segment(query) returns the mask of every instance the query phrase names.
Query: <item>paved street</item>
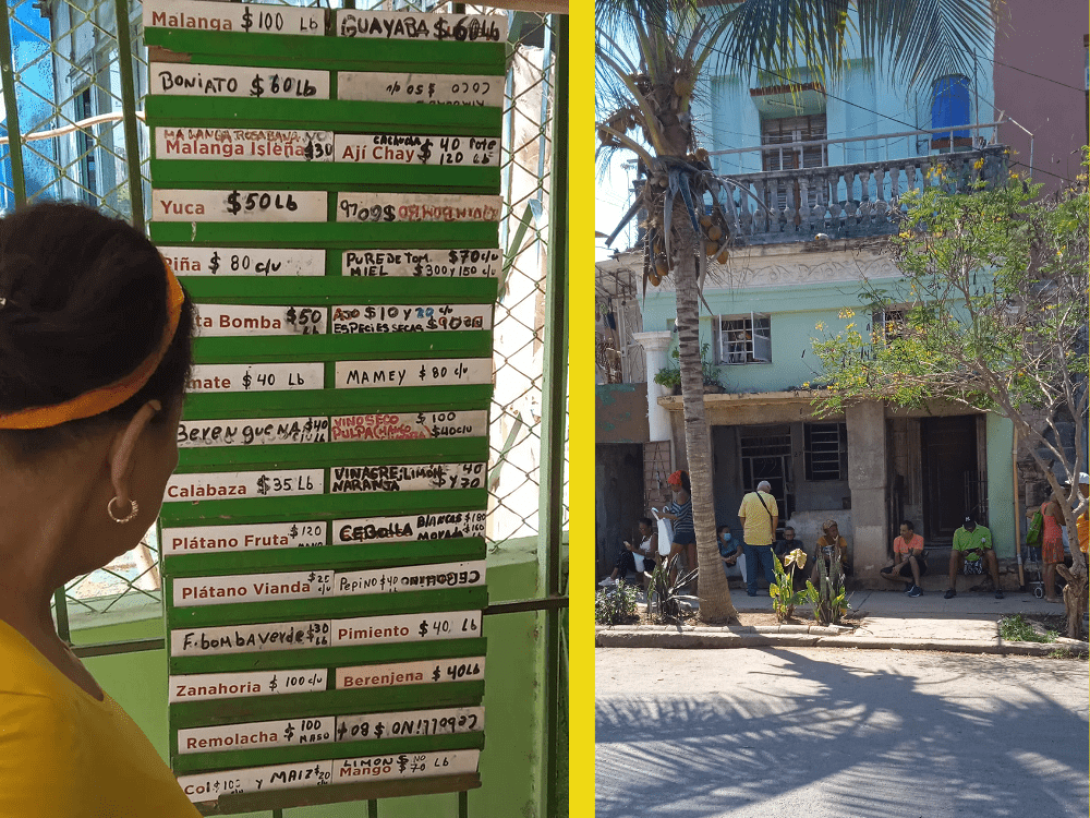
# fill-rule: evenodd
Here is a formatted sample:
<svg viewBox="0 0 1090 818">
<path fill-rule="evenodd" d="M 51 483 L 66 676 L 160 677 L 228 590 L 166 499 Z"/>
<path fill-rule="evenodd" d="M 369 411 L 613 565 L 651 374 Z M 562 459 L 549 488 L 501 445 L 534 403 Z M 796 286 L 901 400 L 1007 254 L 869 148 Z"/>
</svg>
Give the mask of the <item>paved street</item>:
<svg viewBox="0 0 1090 818">
<path fill-rule="evenodd" d="M 596 651 L 597 818 L 673 816 L 755 818 L 1085 818 L 1088 811 L 1088 665 L 1083 661 L 918 652 L 817 649 L 655 650 L 651 649 L 600 649 Z"/>
</svg>

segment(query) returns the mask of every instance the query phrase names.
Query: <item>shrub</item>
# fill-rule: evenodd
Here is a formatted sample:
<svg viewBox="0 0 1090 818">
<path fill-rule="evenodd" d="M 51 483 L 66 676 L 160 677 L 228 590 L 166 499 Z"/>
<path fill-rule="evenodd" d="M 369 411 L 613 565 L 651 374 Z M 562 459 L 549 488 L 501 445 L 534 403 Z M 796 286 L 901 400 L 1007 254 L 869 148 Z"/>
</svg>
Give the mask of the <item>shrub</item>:
<svg viewBox="0 0 1090 818">
<path fill-rule="evenodd" d="M 622 584 L 611 588 L 600 590 L 596 593 L 595 608 L 595 618 L 597 624 L 608 625 L 622 624 L 636 617 L 636 606 L 637 590 L 635 586 Z"/>
</svg>

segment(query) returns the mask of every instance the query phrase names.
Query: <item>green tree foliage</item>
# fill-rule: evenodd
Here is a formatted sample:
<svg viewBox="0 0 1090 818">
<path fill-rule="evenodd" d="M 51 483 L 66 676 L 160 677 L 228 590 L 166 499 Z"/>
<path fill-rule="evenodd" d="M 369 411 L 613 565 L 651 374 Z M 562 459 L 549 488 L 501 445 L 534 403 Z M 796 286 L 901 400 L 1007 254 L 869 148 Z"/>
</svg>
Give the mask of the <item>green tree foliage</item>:
<svg viewBox="0 0 1090 818">
<path fill-rule="evenodd" d="M 1005 417 L 1011 421 L 1064 505 L 1069 531 L 1075 531 L 1074 518 L 1088 506 L 1077 490 L 1077 475 L 1083 471 L 1088 399 L 1088 205 L 1086 178 L 1052 196 L 1038 199 L 1038 188 L 1012 175 L 1004 186 L 951 193 L 945 183 L 904 196 L 907 210 L 900 233 L 890 241 L 890 250 L 903 277 L 893 282 L 863 281 L 861 315 L 845 310 L 843 317 L 855 319 L 842 330 L 813 344 L 825 370 L 821 383 L 828 392 L 815 400 L 822 414 L 840 412 L 847 404 L 863 400 L 884 400 L 898 407 L 924 408 L 938 400 Z M 1059 425 L 1074 424 L 1074 456 L 1064 450 Z M 1074 548 L 1077 574 L 1086 573 L 1082 555 Z M 1060 486 L 1064 477 L 1071 487 Z"/>
</svg>

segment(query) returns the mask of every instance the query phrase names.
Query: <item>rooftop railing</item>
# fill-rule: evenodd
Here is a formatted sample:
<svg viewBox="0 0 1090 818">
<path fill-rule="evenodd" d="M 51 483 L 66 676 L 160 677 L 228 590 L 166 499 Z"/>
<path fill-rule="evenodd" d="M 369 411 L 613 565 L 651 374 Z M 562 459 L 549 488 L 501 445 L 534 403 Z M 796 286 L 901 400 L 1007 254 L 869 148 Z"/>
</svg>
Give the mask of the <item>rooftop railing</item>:
<svg viewBox="0 0 1090 818">
<path fill-rule="evenodd" d="M 895 231 L 902 210 L 901 197 L 908 191 L 935 185 L 951 192 L 970 192 L 979 181 L 990 185 L 1007 176 L 1007 146 L 954 136 L 956 132 L 997 127 L 998 122 L 938 130 L 920 130 L 887 135 L 769 145 L 709 152 L 713 155 L 760 154 L 765 165 L 783 169 L 725 174 L 734 184 L 734 195 L 721 204 L 737 219 L 737 243 L 747 245 L 811 241 L 820 234 L 834 239 L 884 235 Z M 924 136 L 937 139 L 947 135 L 948 152 L 929 155 L 889 158 L 889 141 Z M 886 156 L 853 163 L 830 164 L 829 146 L 842 146 L 846 155 L 849 143 L 861 143 L 866 153 L 878 153 L 873 143 L 885 140 Z M 811 167 L 789 167 L 795 163 Z"/>
</svg>

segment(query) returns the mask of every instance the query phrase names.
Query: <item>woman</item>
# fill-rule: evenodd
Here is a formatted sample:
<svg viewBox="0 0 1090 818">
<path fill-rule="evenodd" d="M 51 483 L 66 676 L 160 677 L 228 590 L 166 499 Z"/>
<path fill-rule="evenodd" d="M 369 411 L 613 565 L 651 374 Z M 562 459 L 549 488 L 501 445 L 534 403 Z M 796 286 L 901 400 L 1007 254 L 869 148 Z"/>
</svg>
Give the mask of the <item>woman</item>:
<svg viewBox="0 0 1090 818">
<path fill-rule="evenodd" d="M 670 553 L 667 559 L 672 560 L 675 556 L 683 553 L 687 572 L 693 570 L 697 567 L 696 543 L 691 498 L 691 484 L 687 472 L 680 470 L 668 476 L 667 482 L 675 496 L 674 502 L 668 504 L 661 516 L 673 521 L 673 537 Z M 671 581 L 676 580 L 676 575 L 671 577 Z"/>
<path fill-rule="evenodd" d="M 598 583 L 599 587 L 608 587 L 618 585 L 618 578 L 622 578 L 630 571 L 638 573 L 641 577 L 646 588 L 646 579 L 643 572 L 652 573 L 655 567 L 655 556 L 657 552 L 657 534 L 654 523 L 649 517 L 640 517 L 638 527 L 641 539 L 637 547 L 626 541 L 618 555 L 611 576 Z M 639 556 L 643 564 L 642 570 L 638 568 L 635 557 Z"/>
<path fill-rule="evenodd" d="M 815 558 L 811 576 L 811 580 L 816 586 L 820 577 L 819 564 L 818 560 L 824 560 L 827 571 L 831 570 L 834 555 L 838 554 L 841 568 L 844 573 L 847 569 L 847 546 L 846 539 L 839 533 L 837 521 L 829 518 L 822 526 L 823 536 L 817 540 Z"/>
<path fill-rule="evenodd" d="M 1063 527 L 1065 522 L 1058 498 L 1053 495 L 1050 500 L 1041 504 L 1041 511 L 1044 521 L 1042 543 L 1042 561 L 1044 565 L 1044 584 L 1045 600 L 1052 603 L 1061 603 L 1062 599 L 1056 593 L 1056 582 L 1057 566 L 1064 563 Z"/>
<path fill-rule="evenodd" d="M 199 814 L 179 788 L 172 773 L 137 726 L 100 687 L 54 629 L 49 606 L 55 590 L 136 546 L 157 515 L 168 479 L 178 460 L 176 436 L 191 359 L 192 305 L 153 245 L 138 230 L 78 205 L 41 204 L 0 219 L 0 475 L 0 708 L 0 815 L 93 818 L 101 816 L 192 818 Z"/>
</svg>

